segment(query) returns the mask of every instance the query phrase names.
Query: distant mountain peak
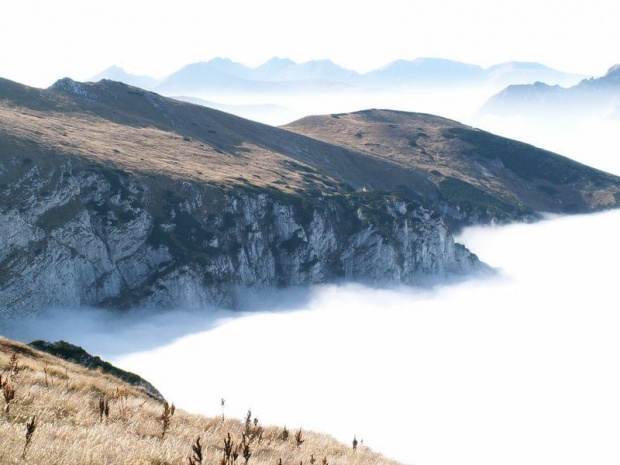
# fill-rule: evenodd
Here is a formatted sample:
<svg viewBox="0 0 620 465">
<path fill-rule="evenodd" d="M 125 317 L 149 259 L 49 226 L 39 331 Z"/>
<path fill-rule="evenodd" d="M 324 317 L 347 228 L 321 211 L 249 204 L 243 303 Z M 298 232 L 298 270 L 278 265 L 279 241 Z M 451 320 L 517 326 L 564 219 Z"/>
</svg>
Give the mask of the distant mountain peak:
<svg viewBox="0 0 620 465">
<path fill-rule="evenodd" d="M 206 62 L 200 62 L 212 66 L 220 67 L 223 69 L 246 69 L 244 70 L 250 69 L 246 65 L 226 57 L 216 57 Z"/>
<path fill-rule="evenodd" d="M 424 87 L 467 86 L 490 85 L 499 89 L 513 84 L 529 84 L 540 81 L 550 84 L 559 84 L 565 87 L 575 85 L 585 77 L 558 71 L 536 62 L 511 61 L 484 68 L 478 65 L 445 58 L 431 57 L 421 57 L 414 59 L 398 59 L 376 70 L 364 73 L 345 68 L 327 58 L 298 62 L 288 58 L 275 56 L 258 66 L 251 67 L 226 57 L 218 56 L 208 60 L 187 64 L 163 79 L 157 79 L 127 73 L 121 66 L 112 66 L 89 80 L 110 79 L 167 95 L 182 95 L 214 98 L 219 94 L 256 94 L 277 92 L 294 93 L 329 92 L 354 88 L 384 89 L 418 86 Z M 615 70 L 608 82 L 615 85 Z"/>
<path fill-rule="evenodd" d="M 406 86 L 419 85 L 423 86 L 479 84 L 485 82 L 485 70 L 479 66 L 442 58 L 422 57 L 414 60 L 399 59 L 390 63 L 384 67 L 366 74 L 365 77 L 377 85 L 387 85 Z"/>
<path fill-rule="evenodd" d="M 532 87 L 537 88 L 547 88 L 556 87 L 560 87 L 562 86 L 556 85 L 550 85 L 546 83 L 539 81 L 537 81 L 530 85 L 532 85 Z"/>
<path fill-rule="evenodd" d="M 620 63 L 613 65 L 608 71 L 607 70 L 606 76 L 620 77 Z"/>
<path fill-rule="evenodd" d="M 292 60 L 287 58 L 276 57 L 274 56 L 264 63 L 262 66 L 270 64 L 273 65 L 273 64 L 286 65 L 294 65 L 297 63 Z"/>
<path fill-rule="evenodd" d="M 433 57 L 419 57 L 411 61 L 414 63 L 424 64 L 427 63 L 445 63 L 465 65 L 472 66 L 478 66 L 472 64 L 456 60 L 449 59 L 445 58 Z"/>
<path fill-rule="evenodd" d="M 620 64 L 611 67 L 604 76 L 583 79 L 577 84 L 568 86 L 550 85 L 540 82 L 534 82 L 533 84 L 511 85 L 489 99 L 481 109 L 482 113 L 501 115 L 524 115 L 539 117 L 543 115 L 573 119 L 577 119 L 585 117 L 613 115 L 620 103 Z"/>
<path fill-rule="evenodd" d="M 121 67 L 116 65 L 112 65 L 104 70 L 103 73 L 110 72 L 119 72 L 126 73 L 126 71 Z"/>
<path fill-rule="evenodd" d="M 305 63 L 307 63 L 326 64 L 338 66 L 332 60 L 328 59 L 317 59 L 313 60 L 310 60 Z"/>
<path fill-rule="evenodd" d="M 412 63 L 412 61 L 410 61 L 403 59 L 398 59 L 390 62 L 379 68 L 377 69 L 379 70 L 383 70 L 391 68 L 391 67 Z"/>
<path fill-rule="evenodd" d="M 273 57 L 269 59 L 269 60 L 255 68 L 254 67 L 254 72 L 262 73 L 265 72 L 269 73 L 276 72 L 280 72 L 296 66 L 297 63 L 287 58 Z"/>
<path fill-rule="evenodd" d="M 515 61 L 510 61 L 490 66 L 485 70 L 490 83 L 497 86 L 524 85 L 532 84 L 537 81 L 543 82 L 551 85 L 558 84 L 566 87 L 574 85 L 581 81 L 585 76 L 568 73 L 551 68 L 543 64 L 537 62 Z"/>
<path fill-rule="evenodd" d="M 188 69 L 206 67 L 213 63 L 212 62 L 213 60 L 209 61 L 200 61 L 186 64 L 178 71 L 180 71 Z"/>
<path fill-rule="evenodd" d="M 107 79 L 147 89 L 152 89 L 158 82 L 158 80 L 150 76 L 138 75 L 129 73 L 123 68 L 117 65 L 113 65 L 87 80 L 94 83 L 104 79 Z"/>
<path fill-rule="evenodd" d="M 225 57 L 215 57 L 208 61 L 208 63 L 235 63 L 232 59 Z"/>
<path fill-rule="evenodd" d="M 467 63 L 443 58 L 425 57 L 420 57 L 412 60 L 398 59 L 389 63 L 379 70 L 382 70 L 399 67 L 405 67 L 409 68 L 414 67 L 422 67 L 445 66 L 455 67 L 482 68 L 477 65 Z"/>
<path fill-rule="evenodd" d="M 512 61 L 508 61 L 491 66 L 487 69 L 494 70 L 504 68 L 522 69 L 533 70 L 548 70 L 552 69 L 543 64 L 536 62 Z"/>
</svg>

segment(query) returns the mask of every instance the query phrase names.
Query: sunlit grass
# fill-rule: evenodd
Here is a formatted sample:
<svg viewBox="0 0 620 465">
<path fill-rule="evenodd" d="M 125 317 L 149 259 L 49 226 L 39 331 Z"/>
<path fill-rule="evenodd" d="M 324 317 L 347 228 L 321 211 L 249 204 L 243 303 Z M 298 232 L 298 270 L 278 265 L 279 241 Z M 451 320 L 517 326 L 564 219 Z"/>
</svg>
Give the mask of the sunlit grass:
<svg viewBox="0 0 620 465">
<path fill-rule="evenodd" d="M 324 457 L 329 464 L 395 464 L 364 447 L 355 450 L 338 442 L 330 436 L 298 430 L 294 440 L 290 440 L 280 427 L 262 427 L 250 410 L 244 422 L 235 419 L 209 418 L 175 409 L 173 404 L 161 403 L 147 394 L 143 389 L 128 385 L 113 377 L 72 364 L 0 337 L 0 365 L 5 405 L 9 406 L 0 422 L 0 464 L 27 463 L 35 464 L 172 464 L 182 463 L 203 464 L 289 464 L 310 463 L 312 457 Z"/>
</svg>

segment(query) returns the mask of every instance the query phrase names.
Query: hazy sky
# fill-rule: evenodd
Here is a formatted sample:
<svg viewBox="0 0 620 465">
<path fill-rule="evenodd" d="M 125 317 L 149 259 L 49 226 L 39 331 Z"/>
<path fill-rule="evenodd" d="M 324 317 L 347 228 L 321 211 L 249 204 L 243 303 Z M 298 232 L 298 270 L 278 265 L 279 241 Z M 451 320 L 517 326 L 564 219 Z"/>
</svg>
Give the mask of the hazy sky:
<svg viewBox="0 0 620 465">
<path fill-rule="evenodd" d="M 0 30 L 0 76 L 35 85 L 47 85 L 63 75 L 84 79 L 113 64 L 118 64 L 133 72 L 162 76 L 188 63 L 223 55 L 255 66 L 273 56 L 286 56 L 298 61 L 327 58 L 363 72 L 398 58 L 410 59 L 422 56 L 437 56 L 486 65 L 509 60 L 539 61 L 560 69 L 592 75 L 602 74 L 609 66 L 620 61 L 620 37 L 617 26 L 620 4 L 615 0 L 503 0 L 439 0 L 421 2 L 409 0 L 356 1 L 342 0 L 291 1 L 287 0 L 200 0 L 150 1 L 110 0 L 99 2 L 80 0 L 2 0 L 2 26 Z"/>
</svg>

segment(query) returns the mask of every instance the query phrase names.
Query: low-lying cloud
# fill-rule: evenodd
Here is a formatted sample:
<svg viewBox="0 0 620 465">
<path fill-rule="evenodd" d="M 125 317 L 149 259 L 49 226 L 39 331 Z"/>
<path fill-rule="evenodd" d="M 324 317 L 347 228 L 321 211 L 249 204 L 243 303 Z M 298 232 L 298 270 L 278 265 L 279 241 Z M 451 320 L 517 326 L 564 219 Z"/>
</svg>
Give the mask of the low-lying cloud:
<svg viewBox="0 0 620 465">
<path fill-rule="evenodd" d="M 69 339 L 154 383 L 168 398 L 187 410 L 214 415 L 221 414 L 220 397 L 226 398 L 226 415 L 242 417 L 250 406 L 263 423 L 325 431 L 348 443 L 355 434 L 369 446 L 404 462 L 422 465 L 473 464 L 617 464 L 620 460 L 617 439 L 620 435 L 620 316 L 617 291 L 620 250 L 620 211 L 602 214 L 549 220 L 537 224 L 468 229 L 460 239 L 488 263 L 501 269 L 498 276 L 430 289 L 373 289 L 360 285 L 318 286 L 301 293 L 295 291 L 263 297 L 260 305 L 273 311 L 201 313 L 131 313 L 131 317 L 88 311 L 52 314 L 52 320 L 34 320 L 12 332 L 21 338 Z"/>
</svg>

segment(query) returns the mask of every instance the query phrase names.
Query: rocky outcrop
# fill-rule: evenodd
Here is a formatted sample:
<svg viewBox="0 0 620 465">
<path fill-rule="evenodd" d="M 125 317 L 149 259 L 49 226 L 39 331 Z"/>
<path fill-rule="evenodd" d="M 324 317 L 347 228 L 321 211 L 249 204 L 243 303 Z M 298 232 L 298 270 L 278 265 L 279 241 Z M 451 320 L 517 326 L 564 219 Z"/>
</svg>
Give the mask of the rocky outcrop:
<svg viewBox="0 0 620 465">
<path fill-rule="evenodd" d="M 95 306 L 125 308 L 141 306 L 199 308 L 214 306 L 235 307 L 235 295 L 242 289 L 311 284 L 339 280 L 367 280 L 415 284 L 422 277 L 466 272 L 482 267 L 475 256 L 454 240 L 440 216 L 403 197 L 374 192 L 351 192 L 340 195 L 297 196 L 276 191 L 225 187 L 163 177 L 131 175 L 120 170 L 69 157 L 45 173 L 35 166 L 5 187 L 0 197 L 0 314 L 4 318 L 52 307 Z"/>
<path fill-rule="evenodd" d="M 103 373 L 111 375 L 132 385 L 144 388 L 147 394 L 159 401 L 163 403 L 164 399 L 161 394 L 152 384 L 141 377 L 135 374 L 118 368 L 96 356 L 91 355 L 82 348 L 64 341 L 51 342 L 40 340 L 35 340 L 27 345 L 35 349 L 83 366 L 92 370 L 97 370 Z"/>
</svg>

